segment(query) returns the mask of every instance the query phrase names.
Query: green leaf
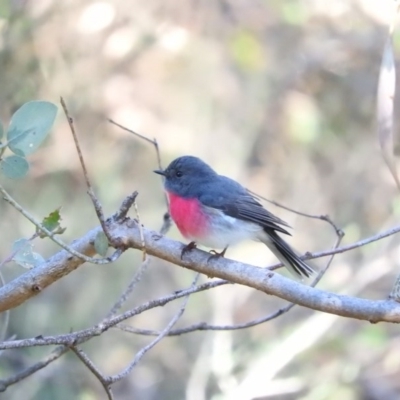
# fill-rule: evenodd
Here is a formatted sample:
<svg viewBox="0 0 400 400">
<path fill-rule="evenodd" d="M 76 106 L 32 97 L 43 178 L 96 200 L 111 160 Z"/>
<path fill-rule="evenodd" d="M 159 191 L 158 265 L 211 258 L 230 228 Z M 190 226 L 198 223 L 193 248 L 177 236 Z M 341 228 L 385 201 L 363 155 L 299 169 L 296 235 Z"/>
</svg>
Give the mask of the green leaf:
<svg viewBox="0 0 400 400">
<path fill-rule="evenodd" d="M 52 103 L 44 101 L 32 101 L 27 103 L 26 103 L 13 114 L 7 133 L 8 146 L 12 152 L 18 155 L 28 155 L 36 151 L 48 134 L 54 122 L 57 112 L 57 106 Z"/>
<path fill-rule="evenodd" d="M 109 246 L 107 237 L 106 236 L 103 231 L 100 231 L 96 236 L 94 244 L 95 249 L 98 254 L 103 257 L 106 255 L 107 251 Z"/>
<path fill-rule="evenodd" d="M 29 169 L 29 164 L 25 158 L 16 155 L 12 155 L 5 158 L 0 161 L 0 169 L 5 176 L 11 179 L 20 179 L 26 176 Z"/>
<path fill-rule="evenodd" d="M 66 228 L 62 227 L 61 228 L 60 222 L 62 218 L 61 219 L 60 211 L 61 207 L 52 212 L 46 217 L 43 219 L 41 223 L 43 227 L 55 234 L 61 234 L 65 232 Z M 44 238 L 48 236 L 45 234 L 37 228 L 36 231 L 40 238 Z"/>
<path fill-rule="evenodd" d="M 3 138 L 4 134 L 4 128 L 2 123 L 0 119 L 0 140 Z"/>
<path fill-rule="evenodd" d="M 37 266 L 46 260 L 38 253 L 33 252 L 33 244 L 28 240 L 23 238 L 18 240 L 13 243 L 12 249 L 13 253 L 15 253 L 12 259 L 19 265 L 25 268 L 30 269 Z"/>
</svg>

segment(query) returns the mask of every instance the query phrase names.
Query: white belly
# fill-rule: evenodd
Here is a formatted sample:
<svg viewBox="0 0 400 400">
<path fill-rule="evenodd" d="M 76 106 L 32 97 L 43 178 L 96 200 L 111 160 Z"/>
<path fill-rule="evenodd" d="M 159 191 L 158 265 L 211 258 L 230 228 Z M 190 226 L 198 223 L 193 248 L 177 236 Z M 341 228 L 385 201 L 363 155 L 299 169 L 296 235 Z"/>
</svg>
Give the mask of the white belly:
<svg viewBox="0 0 400 400">
<path fill-rule="evenodd" d="M 254 223 L 243 221 L 223 214 L 222 211 L 217 210 L 213 210 L 214 218 L 212 218 L 211 228 L 208 235 L 191 239 L 196 242 L 212 249 L 222 249 L 228 246 L 233 245 L 245 240 L 257 240 L 263 232 L 262 227 Z M 215 217 L 218 215 L 217 219 Z"/>
</svg>

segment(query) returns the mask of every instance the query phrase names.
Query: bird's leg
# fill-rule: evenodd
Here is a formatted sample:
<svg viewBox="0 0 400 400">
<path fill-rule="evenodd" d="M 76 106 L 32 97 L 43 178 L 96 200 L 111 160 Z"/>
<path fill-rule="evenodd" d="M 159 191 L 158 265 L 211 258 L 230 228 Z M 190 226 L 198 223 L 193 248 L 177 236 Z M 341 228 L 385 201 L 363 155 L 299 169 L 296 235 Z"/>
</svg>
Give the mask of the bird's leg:
<svg viewBox="0 0 400 400">
<path fill-rule="evenodd" d="M 182 248 L 181 255 L 181 259 L 183 259 L 184 254 L 196 248 L 197 247 L 196 242 L 192 241 L 186 245 Z"/>
<path fill-rule="evenodd" d="M 227 246 L 221 251 L 223 252 L 218 252 L 215 250 L 210 250 L 209 253 L 213 254 L 210 256 L 209 257 L 207 261 L 208 262 L 212 259 L 221 257 L 225 257 L 224 256 L 228 248 L 228 246 Z"/>
</svg>

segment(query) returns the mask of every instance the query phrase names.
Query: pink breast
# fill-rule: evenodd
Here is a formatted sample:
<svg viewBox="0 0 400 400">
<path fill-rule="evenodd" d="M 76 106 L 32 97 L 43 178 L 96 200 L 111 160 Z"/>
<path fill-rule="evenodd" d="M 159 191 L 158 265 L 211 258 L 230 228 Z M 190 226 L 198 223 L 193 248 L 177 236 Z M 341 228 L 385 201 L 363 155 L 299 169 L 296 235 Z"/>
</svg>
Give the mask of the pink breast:
<svg viewBox="0 0 400 400">
<path fill-rule="evenodd" d="M 172 219 L 173 219 L 182 235 L 187 238 L 196 240 L 196 238 L 200 238 L 206 235 L 208 224 L 208 218 L 204 213 L 198 200 L 196 199 L 188 199 L 182 198 L 171 192 L 167 192 L 170 204 L 170 212 Z"/>
</svg>

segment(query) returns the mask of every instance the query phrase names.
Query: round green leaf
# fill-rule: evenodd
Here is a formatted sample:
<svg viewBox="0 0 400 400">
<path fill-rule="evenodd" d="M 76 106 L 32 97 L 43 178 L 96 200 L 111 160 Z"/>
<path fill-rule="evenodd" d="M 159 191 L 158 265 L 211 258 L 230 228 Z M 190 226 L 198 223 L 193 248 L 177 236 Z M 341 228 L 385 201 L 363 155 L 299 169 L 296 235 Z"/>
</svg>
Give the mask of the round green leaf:
<svg viewBox="0 0 400 400">
<path fill-rule="evenodd" d="M 12 155 L 5 158 L 0 161 L 0 169 L 5 176 L 11 179 L 19 179 L 25 177 L 29 169 L 29 164 L 25 158 L 16 155 Z"/>
<path fill-rule="evenodd" d="M 33 101 L 26 103 L 13 114 L 7 133 L 8 146 L 16 155 L 28 155 L 36 151 L 49 132 L 54 122 L 57 112 L 57 107 L 52 103 L 44 101 Z"/>
<path fill-rule="evenodd" d="M 38 253 L 33 252 L 33 244 L 29 240 L 22 238 L 24 239 L 19 239 L 15 241 L 12 247 L 12 251 L 15 253 L 12 259 L 19 265 L 25 268 L 29 269 L 34 267 L 44 262 L 44 258 Z"/>
<path fill-rule="evenodd" d="M 94 244 L 95 249 L 98 254 L 104 257 L 106 256 L 107 252 L 109 246 L 107 237 L 106 236 L 103 231 L 100 231 L 96 236 Z"/>
</svg>

